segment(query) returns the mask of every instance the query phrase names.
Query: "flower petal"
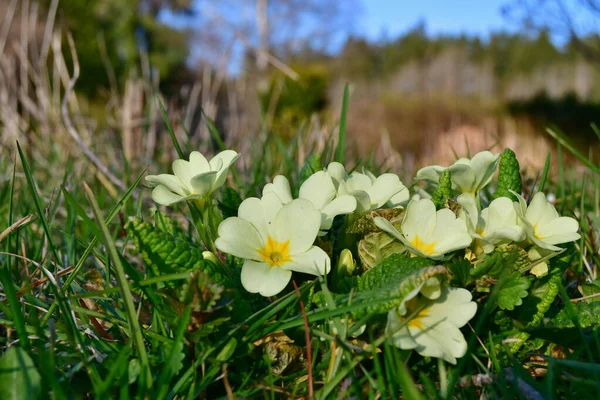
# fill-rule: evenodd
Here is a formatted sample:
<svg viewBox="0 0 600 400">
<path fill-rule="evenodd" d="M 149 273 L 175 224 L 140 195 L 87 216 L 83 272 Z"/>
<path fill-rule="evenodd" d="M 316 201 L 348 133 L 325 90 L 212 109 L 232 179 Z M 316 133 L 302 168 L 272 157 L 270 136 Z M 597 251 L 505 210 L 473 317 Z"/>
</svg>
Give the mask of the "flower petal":
<svg viewBox="0 0 600 400">
<path fill-rule="evenodd" d="M 283 205 L 279 197 L 274 193 L 267 193 L 260 199 L 252 197 L 244 200 L 240 205 L 238 211 L 238 217 L 248 221 L 254 226 L 261 237 L 264 243 L 266 243 L 269 235 L 274 235 L 274 222 L 277 212 L 281 209 Z"/>
<path fill-rule="evenodd" d="M 470 166 L 474 172 L 476 189 L 479 190 L 489 184 L 493 177 L 499 161 L 499 154 L 495 155 L 488 151 L 483 151 L 474 155 L 470 162 Z"/>
<path fill-rule="evenodd" d="M 403 187 L 401 190 L 390 198 L 386 205 L 389 208 L 391 208 L 406 207 L 410 199 L 410 193 L 408 189 L 409 188 Z"/>
<path fill-rule="evenodd" d="M 470 193 L 475 194 L 477 188 L 475 178 L 475 174 L 473 170 L 469 165 L 461 163 L 456 163 L 449 168 L 451 173 L 451 177 L 453 188 L 463 193 Z"/>
<path fill-rule="evenodd" d="M 317 246 L 312 246 L 309 250 L 303 253 L 293 255 L 291 261 L 284 264 L 280 267 L 287 270 L 319 276 L 326 275 L 331 270 L 330 259 L 326 252 Z"/>
<path fill-rule="evenodd" d="M 194 170 L 191 165 L 188 161 L 182 159 L 178 159 L 173 162 L 172 166 L 174 173 L 180 180 L 185 187 L 187 187 L 190 192 L 194 189 L 191 186 L 191 180 L 194 176 L 207 171 Z"/>
<path fill-rule="evenodd" d="M 303 199 L 296 199 L 281 208 L 276 215 L 274 223 L 274 239 L 280 242 L 290 241 L 289 247 L 290 255 L 293 255 L 305 252 L 312 246 L 317 236 L 321 221 L 321 215 L 320 211 L 316 210 L 310 201 Z"/>
<path fill-rule="evenodd" d="M 429 313 L 425 316 L 434 320 L 444 319 L 456 327 L 459 328 L 465 325 L 475 316 L 477 309 L 477 303 L 473 302 L 470 291 L 460 288 L 444 287 L 440 296 L 433 303 L 429 308 Z"/>
<path fill-rule="evenodd" d="M 186 194 L 182 187 L 182 183 L 175 175 L 167 174 L 162 174 L 158 175 L 148 175 L 145 179 L 153 186 L 162 185 L 174 193 L 178 194 L 182 196 L 186 196 Z"/>
<path fill-rule="evenodd" d="M 581 237 L 577 232 L 579 229 L 579 225 L 576 219 L 568 217 L 560 217 L 541 224 L 537 226 L 536 233 L 537 237 L 545 242 L 553 245 L 570 242 L 577 240 Z"/>
<path fill-rule="evenodd" d="M 292 271 L 287 271 L 277 267 L 270 267 L 268 263 L 246 260 L 242 268 L 241 275 L 241 283 L 246 290 L 252 293 L 258 293 L 266 297 L 273 296 L 279 293 L 286 287 L 290 280 L 292 275 Z"/>
<path fill-rule="evenodd" d="M 316 209 L 321 210 L 335 198 L 336 190 L 331 177 L 324 171 L 318 171 L 310 176 L 302 185 L 299 190 L 299 198 L 310 200 Z"/>
<path fill-rule="evenodd" d="M 383 231 L 400 241 L 406 246 L 410 246 L 408 241 L 393 225 L 390 221 L 384 218 L 380 217 L 374 217 L 373 220 L 376 226 Z"/>
<path fill-rule="evenodd" d="M 261 256 L 257 251 L 264 247 L 264 243 L 260 235 L 255 227 L 250 222 L 238 217 L 230 217 L 223 221 L 218 228 L 218 237 L 215 242 L 216 247 L 221 251 L 235 256 L 248 259 L 261 260 Z"/>
<path fill-rule="evenodd" d="M 432 185 L 438 186 L 439 180 L 442 173 L 446 168 L 438 165 L 434 165 L 432 166 L 428 166 L 420 169 L 417 173 L 415 179 L 424 181 Z"/>
<path fill-rule="evenodd" d="M 465 221 L 456 217 L 452 211 L 448 209 L 440 209 L 436 214 L 437 219 L 434 230 L 429 238 L 421 236 L 429 242 L 435 242 L 435 253 L 442 255 L 460 249 L 468 247 L 472 243 L 472 238 L 467 229 Z"/>
<path fill-rule="evenodd" d="M 411 201 L 408 205 L 401 227 L 403 234 L 409 242 L 413 240 L 418 235 L 422 240 L 430 237 L 434 230 L 436 223 L 436 212 L 434 203 L 428 199 L 421 199 L 417 201 Z"/>
<path fill-rule="evenodd" d="M 410 325 L 408 329 L 419 346 L 415 349 L 422 357 L 432 357 L 441 358 L 452 364 L 456 364 L 456 359 L 466 355 L 467 344 L 460 330 L 456 327 L 442 320 L 438 320 L 432 325 L 426 325 L 425 321 L 422 322 L 426 329 L 424 331 Z"/>
<path fill-rule="evenodd" d="M 275 193 L 280 199 L 283 204 L 287 204 L 293 200 L 290 185 L 288 179 L 284 176 L 278 175 L 273 179 L 273 183 L 267 183 L 263 189 L 263 196 L 267 193 Z"/>
<path fill-rule="evenodd" d="M 152 198 L 156 203 L 168 206 L 185 200 L 185 197 L 174 193 L 162 185 L 160 185 L 153 189 Z"/>
<path fill-rule="evenodd" d="M 352 192 L 353 191 L 363 191 L 367 192 L 372 185 L 371 179 L 366 175 L 355 171 L 345 180 L 345 184 L 348 191 Z"/>
<path fill-rule="evenodd" d="M 349 214 L 353 212 L 357 207 L 357 203 L 356 199 L 352 196 L 348 195 L 343 195 L 336 198 L 324 207 L 321 211 L 321 223 L 320 230 L 327 230 L 331 228 L 335 216 L 340 215 Z"/>
<path fill-rule="evenodd" d="M 326 170 L 326 172 L 330 175 L 337 190 L 338 186 L 339 186 L 340 182 L 344 181 L 345 177 L 346 177 L 346 173 L 345 169 L 343 165 L 337 162 L 331 162 L 328 166 Z"/>
<path fill-rule="evenodd" d="M 394 308 L 388 312 L 387 324 L 385 330 L 386 336 L 391 336 L 391 341 L 396 347 L 407 350 L 416 348 L 418 344 L 413 338 L 409 331 L 404 319 L 399 316 L 397 308 Z"/>
<path fill-rule="evenodd" d="M 217 171 L 217 175 L 214 184 L 215 188 L 221 187 L 224 184 L 231 165 L 234 162 L 239 158 L 240 154 L 232 150 L 224 150 L 213 157 L 210 161 L 210 166 L 212 171 Z"/>
<path fill-rule="evenodd" d="M 375 182 L 373 184 L 367 191 L 370 197 L 370 205 L 371 209 L 376 209 L 382 206 L 396 194 L 405 188 L 397 175 L 389 173 L 385 173 L 376 178 Z"/>
<path fill-rule="evenodd" d="M 189 159 L 190 168 L 197 174 L 210 171 L 211 169 L 209 163 L 203 154 L 197 151 L 191 151 Z"/>
<path fill-rule="evenodd" d="M 193 189 L 194 193 L 202 197 L 209 195 L 215 187 L 214 185 L 217 173 L 214 171 L 209 171 L 193 176 L 190 181 L 190 184 Z"/>
<path fill-rule="evenodd" d="M 552 204 L 548 202 L 545 196 L 542 192 L 537 192 L 534 196 L 526 210 L 525 217 L 533 226 L 559 218 L 559 214 L 558 213 Z"/>
</svg>

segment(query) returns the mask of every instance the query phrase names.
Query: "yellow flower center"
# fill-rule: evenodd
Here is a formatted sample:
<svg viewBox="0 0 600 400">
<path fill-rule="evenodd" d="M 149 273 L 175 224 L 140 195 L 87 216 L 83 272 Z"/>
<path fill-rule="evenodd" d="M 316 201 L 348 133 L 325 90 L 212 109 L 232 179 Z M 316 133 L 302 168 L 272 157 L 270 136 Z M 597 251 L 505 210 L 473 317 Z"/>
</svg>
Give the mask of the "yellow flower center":
<svg viewBox="0 0 600 400">
<path fill-rule="evenodd" d="M 268 236 L 267 242 L 263 248 L 258 250 L 257 251 L 265 262 L 269 263 L 271 267 L 280 266 L 292 260 L 289 254 L 289 240 L 284 242 L 278 242 L 270 236 Z"/>
<path fill-rule="evenodd" d="M 537 224 L 535 224 L 534 226 L 533 224 L 534 235 L 536 238 L 541 240 L 545 237 L 544 236 L 537 233 Z"/>
<path fill-rule="evenodd" d="M 430 311 L 428 308 L 425 308 L 422 310 L 415 316 L 407 322 L 407 326 L 409 327 L 413 327 L 424 331 L 424 327 L 422 321 L 424 317 L 428 315 Z"/>
<path fill-rule="evenodd" d="M 411 246 L 418 250 L 425 255 L 431 255 L 435 254 L 435 248 L 436 242 L 426 243 L 423 242 L 417 234 L 412 241 L 410 243 Z"/>
</svg>

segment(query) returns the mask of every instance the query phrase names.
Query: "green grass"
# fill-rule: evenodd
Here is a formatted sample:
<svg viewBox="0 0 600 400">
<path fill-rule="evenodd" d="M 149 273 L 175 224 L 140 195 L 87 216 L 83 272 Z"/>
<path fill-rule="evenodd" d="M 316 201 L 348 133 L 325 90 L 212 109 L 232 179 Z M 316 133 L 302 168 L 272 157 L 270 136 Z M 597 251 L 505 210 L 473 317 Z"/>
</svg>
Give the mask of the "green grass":
<svg viewBox="0 0 600 400">
<path fill-rule="evenodd" d="M 206 398 L 303 398 L 314 392 L 314 398 L 477 398 L 483 397 L 528 398 L 533 394 L 546 398 L 596 398 L 600 390 L 600 347 L 597 267 L 600 260 L 600 180 L 598 165 L 573 149 L 563 134 L 551 129 L 559 144 L 558 160 L 548 159 L 537 188 L 555 194 L 560 214 L 578 218 L 583 238 L 560 257 L 562 272 L 558 279 L 558 293 L 543 321 L 533 328 L 511 323 L 512 314 L 491 307 L 494 294 L 478 296 L 480 313 L 462 330 L 470 346 L 467 354 L 454 366 L 396 348 L 387 341 L 381 316 L 368 314 L 354 321 L 349 317 L 388 299 L 378 299 L 374 293 L 335 296 L 329 288 L 336 282 L 312 281 L 302 276 L 296 276 L 300 297 L 292 287 L 275 298 L 266 299 L 234 289 L 225 289 L 220 278 L 239 288 L 239 261 L 222 254 L 225 269 L 217 274 L 199 259 L 196 266 L 207 273 L 191 275 L 191 270 L 168 270 L 158 262 L 150 265 L 138 249 L 127 222 L 130 216 L 165 225 L 174 239 L 200 247 L 200 240 L 190 221 L 180 218 L 187 213 L 185 206 L 166 209 L 164 214 L 154 212 L 149 190 L 142 185 L 143 170 L 121 180 L 134 183 L 126 192 L 111 194 L 83 160 L 77 160 L 78 169 L 55 153 L 46 162 L 54 167 L 52 174 L 27 155 L 33 150 L 17 145 L 17 164 L 3 152 L 3 182 L 0 193 L 0 231 L 31 213 L 34 219 L 9 233 L 0 244 L 0 394 L 14 394 L 18 398 Z M 301 142 L 306 156 L 318 152 L 324 163 L 336 160 L 360 166 L 358 157 L 350 158 L 344 147 L 348 92 L 346 88 L 338 145 L 317 149 L 302 136 L 285 141 L 273 135 L 253 144 L 246 170 L 238 167 L 229 183 L 232 192 L 219 198 L 222 213 L 235 208 L 236 199 L 259 195 L 264 184 L 276 174 L 286 174 L 295 189 L 303 178 L 298 157 Z M 563 163 L 564 149 L 576 155 L 587 169 L 583 172 Z M 313 292 L 321 290 L 327 301 L 323 307 L 311 301 Z M 207 119 L 214 142 L 224 145 L 214 124 Z M 559 176 L 555 178 L 549 173 L 552 162 L 558 165 Z M 309 343 L 312 351 L 312 365 L 308 365 L 306 351 Z M 364 323 L 366 332 L 354 337 Z M 169 166 L 161 165 L 155 169 L 167 172 Z M 310 343 L 306 342 L 306 318 Z M 515 346 L 515 337 L 525 339 Z"/>
</svg>

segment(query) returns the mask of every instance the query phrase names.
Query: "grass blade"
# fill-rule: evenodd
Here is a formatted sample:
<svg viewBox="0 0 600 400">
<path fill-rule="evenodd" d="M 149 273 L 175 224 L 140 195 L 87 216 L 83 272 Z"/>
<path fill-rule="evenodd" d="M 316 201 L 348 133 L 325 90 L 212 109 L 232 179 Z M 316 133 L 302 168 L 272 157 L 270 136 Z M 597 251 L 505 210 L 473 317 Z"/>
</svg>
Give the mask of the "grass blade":
<svg viewBox="0 0 600 400">
<path fill-rule="evenodd" d="M 347 83 L 344 89 L 344 94 L 341 113 L 339 129 L 339 138 L 338 145 L 336 151 L 335 161 L 344 164 L 344 157 L 346 137 L 347 116 L 349 99 L 349 84 Z"/>
<path fill-rule="evenodd" d="M 142 378 L 141 386 L 148 388 L 152 386 L 152 378 L 141 328 L 138 319 L 131 291 L 118 251 L 102 215 L 94 195 L 89 187 L 84 184 L 84 188 L 95 218 L 98 225 L 102 233 L 103 239 L 109 255 L 112 260 L 116 275 L 116 278 L 120 287 L 125 305 L 131 335 L 137 352 L 139 357 L 142 372 L 140 375 Z"/>
<path fill-rule="evenodd" d="M 165 124 L 174 146 L 180 159 L 184 159 L 184 154 L 178 142 L 174 132 L 168 118 L 168 116 L 164 105 L 157 95 L 157 99 L 163 120 Z"/>
</svg>

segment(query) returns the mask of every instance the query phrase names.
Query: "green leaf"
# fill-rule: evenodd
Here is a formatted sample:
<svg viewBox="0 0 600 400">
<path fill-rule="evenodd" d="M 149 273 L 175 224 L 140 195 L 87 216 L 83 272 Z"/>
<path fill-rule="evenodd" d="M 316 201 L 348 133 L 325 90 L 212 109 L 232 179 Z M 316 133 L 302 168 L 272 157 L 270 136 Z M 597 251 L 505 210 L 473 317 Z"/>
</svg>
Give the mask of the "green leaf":
<svg viewBox="0 0 600 400">
<path fill-rule="evenodd" d="M 233 288 L 231 277 L 224 267 L 204 260 L 202 253 L 203 249 L 193 244 L 189 240 L 174 236 L 167 232 L 161 230 L 138 218 L 132 218 L 126 225 L 126 229 L 129 235 L 133 237 L 135 245 L 142 255 L 145 265 L 156 276 L 200 269 L 210 276 L 211 280 L 218 284 L 229 288 Z"/>
<path fill-rule="evenodd" d="M 341 113 L 340 119 L 339 132 L 339 140 L 337 145 L 335 157 L 335 161 L 343 164 L 344 162 L 345 143 L 346 135 L 346 129 L 347 117 L 349 98 L 349 85 L 347 82 L 344 89 L 344 94 Z"/>
<path fill-rule="evenodd" d="M 596 280 L 590 283 L 585 283 L 581 285 L 581 291 L 583 296 L 585 297 L 592 296 L 596 296 L 585 300 L 587 302 L 600 302 L 600 279 L 596 279 Z"/>
<path fill-rule="evenodd" d="M 400 254 L 405 252 L 406 250 L 405 246 L 399 241 L 385 232 L 368 233 L 359 243 L 358 248 L 358 253 L 364 269 L 367 270 L 371 269 L 393 254 Z"/>
<path fill-rule="evenodd" d="M 442 173 L 439 179 L 439 184 L 435 190 L 432 196 L 432 200 L 437 208 L 435 209 L 440 209 L 445 208 L 447 200 L 453 198 L 452 184 L 451 177 L 451 173 L 449 169 L 445 169 Z"/>
<path fill-rule="evenodd" d="M 299 174 L 299 179 L 298 186 L 301 186 L 303 182 L 307 180 L 311 175 L 323 169 L 322 163 L 322 159 L 321 154 L 317 153 L 315 154 L 311 154 L 306 160 Z"/>
<path fill-rule="evenodd" d="M 25 350 L 19 347 L 10 347 L 0 359 L 0 399 L 7 400 L 36 399 L 41 398 L 41 377 L 34 364 L 32 359 Z"/>
<path fill-rule="evenodd" d="M 486 275 L 492 277 L 498 277 L 505 273 L 512 271 L 518 271 L 530 264 L 527 252 L 517 245 L 509 245 L 496 248 L 493 252 L 484 256 L 483 260 L 479 261 L 470 272 L 473 277 L 478 278 Z"/>
<path fill-rule="evenodd" d="M 237 215 L 239 207 L 242 202 L 242 199 L 237 191 L 232 188 L 228 186 L 225 186 L 223 192 L 221 200 L 219 203 L 219 208 L 223 214 L 223 218 L 233 217 Z"/>
<path fill-rule="evenodd" d="M 499 307 L 504 310 L 513 310 L 516 306 L 520 306 L 523 302 L 523 300 L 528 294 L 527 290 L 530 286 L 531 282 L 528 278 L 520 276 L 518 272 L 513 274 L 501 280 L 497 285 L 497 289 L 498 291 L 496 301 Z"/>
<path fill-rule="evenodd" d="M 510 191 L 513 191 L 520 194 L 522 190 L 522 183 L 520 173 L 520 166 L 514 152 L 507 147 L 501 155 L 499 165 L 498 186 L 497 190 L 494 194 L 494 198 L 507 197 L 514 201 L 517 200 L 515 195 Z"/>
<path fill-rule="evenodd" d="M 373 300 L 374 305 L 358 310 L 355 314 L 355 318 L 359 318 L 369 313 L 384 313 L 401 304 L 405 296 L 429 278 L 437 276 L 441 278 L 446 276 L 447 272 L 446 268 L 440 265 L 436 266 L 432 266 L 430 260 L 419 258 L 415 258 L 399 254 L 393 254 L 359 278 L 358 283 L 358 291 L 368 295 L 369 299 Z M 383 299 L 388 301 L 378 302 Z"/>
<path fill-rule="evenodd" d="M 576 318 L 582 328 L 600 325 L 600 302 L 595 302 L 589 303 L 582 301 L 571 305 L 575 312 L 575 315 L 571 315 L 567 307 L 563 308 L 552 320 L 553 325 L 557 327 L 574 327 L 575 325 L 573 320 Z"/>
</svg>

